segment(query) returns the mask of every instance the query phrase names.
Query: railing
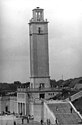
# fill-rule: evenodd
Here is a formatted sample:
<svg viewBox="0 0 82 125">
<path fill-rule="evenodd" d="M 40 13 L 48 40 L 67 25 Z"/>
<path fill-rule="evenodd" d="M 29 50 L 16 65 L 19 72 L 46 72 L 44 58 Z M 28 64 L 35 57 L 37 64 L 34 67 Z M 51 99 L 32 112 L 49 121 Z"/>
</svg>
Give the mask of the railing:
<svg viewBox="0 0 82 125">
<path fill-rule="evenodd" d="M 42 92 L 62 92 L 62 87 L 61 89 L 53 88 L 18 88 L 17 91 L 19 92 L 23 92 L 32 93 L 35 92 L 33 93 Z"/>
<path fill-rule="evenodd" d="M 82 97 L 82 91 L 79 92 L 71 96 L 71 101 L 73 101 L 81 97 Z M 68 101 L 69 99 L 70 98 L 65 99 Z"/>
<path fill-rule="evenodd" d="M 74 110 L 78 115 L 80 118 L 81 120 L 82 118 L 82 116 L 77 110 L 71 102 L 69 100 L 70 105 L 72 106 Z"/>
</svg>

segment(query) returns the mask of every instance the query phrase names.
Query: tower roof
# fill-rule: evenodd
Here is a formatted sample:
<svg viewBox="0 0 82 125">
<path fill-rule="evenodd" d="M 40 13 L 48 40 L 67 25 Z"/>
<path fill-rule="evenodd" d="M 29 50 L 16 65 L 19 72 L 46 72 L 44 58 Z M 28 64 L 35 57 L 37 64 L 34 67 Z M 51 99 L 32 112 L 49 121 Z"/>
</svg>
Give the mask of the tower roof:
<svg viewBox="0 0 82 125">
<path fill-rule="evenodd" d="M 45 10 L 39 7 L 36 7 L 36 8 L 31 11 L 38 10 L 36 11 L 41 10 Z"/>
</svg>

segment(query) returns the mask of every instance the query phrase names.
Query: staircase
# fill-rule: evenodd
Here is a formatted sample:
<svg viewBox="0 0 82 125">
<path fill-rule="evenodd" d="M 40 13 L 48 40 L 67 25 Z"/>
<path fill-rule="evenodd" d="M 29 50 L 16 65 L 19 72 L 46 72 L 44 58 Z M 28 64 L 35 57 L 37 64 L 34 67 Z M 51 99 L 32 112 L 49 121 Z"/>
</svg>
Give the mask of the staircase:
<svg viewBox="0 0 82 125">
<path fill-rule="evenodd" d="M 82 125 L 79 123 L 81 123 L 81 119 L 79 115 L 78 115 L 76 111 L 75 113 L 75 111 L 72 106 L 72 112 L 71 114 L 70 107 L 71 109 L 71 104 L 67 102 L 63 102 L 65 103 L 60 103 L 48 104 L 49 109 L 53 112 L 55 116 L 58 120 L 58 124 L 59 123 L 58 125 L 78 125 L 78 124 Z"/>
</svg>

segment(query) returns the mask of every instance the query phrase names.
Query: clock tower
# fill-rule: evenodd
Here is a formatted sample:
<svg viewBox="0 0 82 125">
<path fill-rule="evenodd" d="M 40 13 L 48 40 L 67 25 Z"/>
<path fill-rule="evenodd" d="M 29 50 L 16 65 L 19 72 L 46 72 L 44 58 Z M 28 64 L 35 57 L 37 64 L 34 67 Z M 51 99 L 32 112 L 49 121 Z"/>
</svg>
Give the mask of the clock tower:
<svg viewBox="0 0 82 125">
<path fill-rule="evenodd" d="M 44 10 L 38 7 L 34 9 L 33 10 L 33 16 L 29 23 L 29 29 L 30 45 L 30 87 L 33 88 L 49 88 L 50 86 L 49 68 L 49 59 L 48 44 L 48 21 L 46 20 L 44 20 Z"/>
</svg>

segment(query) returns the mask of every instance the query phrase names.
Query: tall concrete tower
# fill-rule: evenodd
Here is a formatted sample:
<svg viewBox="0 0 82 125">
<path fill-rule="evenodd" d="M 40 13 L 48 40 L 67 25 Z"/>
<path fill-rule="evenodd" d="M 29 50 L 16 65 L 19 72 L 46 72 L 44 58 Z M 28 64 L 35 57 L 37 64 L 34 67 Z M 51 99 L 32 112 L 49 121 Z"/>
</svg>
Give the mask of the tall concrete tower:
<svg viewBox="0 0 82 125">
<path fill-rule="evenodd" d="M 49 88 L 50 86 L 49 68 L 49 61 L 48 46 L 48 24 L 47 20 L 44 20 L 44 10 L 38 7 L 34 9 L 33 10 L 33 16 L 29 23 L 29 29 L 30 45 L 30 74 L 31 88 Z"/>
</svg>

